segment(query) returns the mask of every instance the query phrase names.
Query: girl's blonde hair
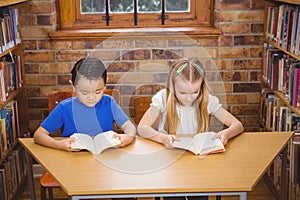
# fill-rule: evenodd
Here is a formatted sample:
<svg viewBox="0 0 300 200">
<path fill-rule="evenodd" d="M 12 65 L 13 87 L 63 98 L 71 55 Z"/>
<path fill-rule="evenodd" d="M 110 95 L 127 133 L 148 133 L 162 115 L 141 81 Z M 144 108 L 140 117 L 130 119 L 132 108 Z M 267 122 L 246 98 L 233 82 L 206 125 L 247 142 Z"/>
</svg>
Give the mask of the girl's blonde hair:
<svg viewBox="0 0 300 200">
<path fill-rule="evenodd" d="M 198 133 L 207 131 L 209 124 L 209 116 L 207 108 L 208 106 L 209 92 L 209 88 L 205 80 L 205 72 L 202 65 L 198 59 L 194 58 L 189 59 L 181 59 L 173 63 L 168 77 L 167 85 L 166 104 L 167 104 L 166 109 L 167 107 L 166 121 L 164 127 L 167 132 L 171 134 L 176 134 L 176 130 L 179 124 L 180 124 L 180 120 L 178 115 L 176 111 L 176 104 L 179 103 L 177 97 L 176 99 L 174 84 L 174 78 L 180 76 L 182 79 L 195 84 L 196 81 L 202 80 L 199 91 L 199 95 L 195 101 L 195 105 L 199 105 L 200 106 L 195 106 L 196 110 L 196 114 L 198 125 Z"/>
</svg>

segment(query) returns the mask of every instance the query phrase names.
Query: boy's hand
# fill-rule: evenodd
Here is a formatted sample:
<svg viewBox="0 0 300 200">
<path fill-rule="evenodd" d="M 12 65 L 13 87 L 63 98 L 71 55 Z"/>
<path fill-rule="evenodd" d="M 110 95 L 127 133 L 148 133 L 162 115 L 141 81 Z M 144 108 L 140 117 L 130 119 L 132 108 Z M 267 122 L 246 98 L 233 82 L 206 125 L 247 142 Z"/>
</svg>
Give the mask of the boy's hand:
<svg viewBox="0 0 300 200">
<path fill-rule="evenodd" d="M 118 138 L 120 140 L 121 144 L 117 145 L 117 147 L 123 147 L 131 143 L 135 137 L 130 136 L 126 134 L 116 134 L 114 137 Z"/>
<path fill-rule="evenodd" d="M 67 151 L 80 151 L 78 150 L 72 149 L 71 146 L 72 143 L 75 142 L 75 138 L 64 138 L 66 139 L 59 140 L 58 143 L 58 149 L 64 150 Z"/>
</svg>

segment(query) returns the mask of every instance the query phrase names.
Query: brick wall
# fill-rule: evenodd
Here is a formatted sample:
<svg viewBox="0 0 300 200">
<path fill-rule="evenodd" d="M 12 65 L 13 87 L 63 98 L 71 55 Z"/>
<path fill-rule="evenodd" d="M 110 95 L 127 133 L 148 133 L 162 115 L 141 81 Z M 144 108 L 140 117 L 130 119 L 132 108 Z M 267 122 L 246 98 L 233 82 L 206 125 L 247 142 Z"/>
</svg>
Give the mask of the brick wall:
<svg viewBox="0 0 300 200">
<path fill-rule="evenodd" d="M 48 33 L 57 30 L 57 18 L 55 4 L 55 0 L 29 0 L 21 8 L 21 27 L 25 51 L 25 79 L 27 87 L 30 119 L 30 128 L 33 132 L 48 113 L 47 95 L 49 91 L 71 89 L 68 82 L 70 70 L 76 60 L 89 54 L 98 55 L 108 67 L 109 76 L 108 87 L 121 89 L 121 106 L 127 112 L 129 116 L 134 117 L 132 110 L 132 99 L 139 95 L 152 95 L 163 87 L 168 73 L 168 64 L 181 56 L 195 56 L 203 58 L 207 72 L 207 78 L 214 92 L 229 111 L 242 121 L 247 131 L 259 131 L 258 115 L 259 111 L 259 89 L 261 80 L 263 31 L 263 1 L 257 0 L 215 0 L 215 26 L 221 30 L 222 34 L 217 38 L 190 38 L 185 36 L 180 39 L 174 37 L 166 39 L 156 38 L 152 36 L 146 37 L 152 39 L 113 39 L 101 41 L 90 40 L 50 40 Z"/>
</svg>

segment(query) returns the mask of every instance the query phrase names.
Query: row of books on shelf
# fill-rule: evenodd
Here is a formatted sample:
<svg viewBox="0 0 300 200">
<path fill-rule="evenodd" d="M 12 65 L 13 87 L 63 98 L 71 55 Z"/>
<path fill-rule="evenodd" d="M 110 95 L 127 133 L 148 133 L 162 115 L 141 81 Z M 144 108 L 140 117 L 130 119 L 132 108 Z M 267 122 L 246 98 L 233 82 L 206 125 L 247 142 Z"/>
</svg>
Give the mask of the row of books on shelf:
<svg viewBox="0 0 300 200">
<path fill-rule="evenodd" d="M 7 7 L 1 7 L 0 10 L 0 53 L 1 53 L 7 50 L 20 43 L 21 42 L 20 33 L 20 29 L 18 21 L 19 21 L 18 16 L 18 10 L 9 6 L 5 6 Z"/>
<path fill-rule="evenodd" d="M 14 100 L 12 100 L 6 104 L 0 111 L 0 155 L 1 160 L 3 160 L 10 149 L 14 147 L 14 146 L 17 142 L 17 138 L 21 137 L 21 135 L 19 125 L 19 123 L 18 102 Z"/>
<path fill-rule="evenodd" d="M 267 47 L 265 50 L 266 61 L 263 71 L 263 77 L 264 81 L 268 84 L 271 89 L 282 92 L 286 97 L 291 105 L 295 107 L 300 107 L 300 86 L 299 88 L 300 80 L 300 61 L 281 51 L 276 48 L 271 47 Z"/>
<path fill-rule="evenodd" d="M 296 55 L 300 55 L 300 9 L 298 5 L 284 4 L 269 6 L 267 11 L 268 13 L 266 36 L 268 40 L 274 41 L 277 45 L 286 50 Z"/>
<path fill-rule="evenodd" d="M 260 115 L 261 122 L 263 126 L 266 130 L 271 131 L 291 131 L 300 130 L 300 117 L 289 108 L 284 103 L 279 97 L 275 95 L 273 91 L 268 89 L 269 88 L 262 88 L 262 96 L 260 105 L 261 107 L 261 117 Z"/>
<path fill-rule="evenodd" d="M 267 171 L 267 174 L 269 178 L 273 183 L 276 190 L 279 191 L 280 191 L 281 185 L 282 173 L 281 175 L 282 161 L 282 156 L 280 153 L 279 155 L 275 157 L 275 158 L 271 164 Z M 287 173 L 286 179 L 287 177 L 287 182 L 289 182 L 289 175 L 288 177 L 289 171 L 289 167 L 290 163 L 288 161 L 286 168 L 287 171 L 286 175 Z"/>
<path fill-rule="evenodd" d="M 20 89 L 22 86 L 22 76 L 21 59 L 19 55 L 5 55 L 7 56 L 3 56 L 1 61 L 0 62 L 0 104 L 6 101 L 7 98 L 10 92 L 14 90 Z"/>
<path fill-rule="evenodd" d="M 2 163 L 0 166 L 0 199 L 13 199 L 16 198 L 12 195 L 16 193 L 16 192 L 18 188 L 22 181 L 24 181 L 26 176 L 27 168 L 25 160 L 25 151 L 19 144 L 17 147 L 10 151 L 10 152 L 6 159 Z"/>
</svg>

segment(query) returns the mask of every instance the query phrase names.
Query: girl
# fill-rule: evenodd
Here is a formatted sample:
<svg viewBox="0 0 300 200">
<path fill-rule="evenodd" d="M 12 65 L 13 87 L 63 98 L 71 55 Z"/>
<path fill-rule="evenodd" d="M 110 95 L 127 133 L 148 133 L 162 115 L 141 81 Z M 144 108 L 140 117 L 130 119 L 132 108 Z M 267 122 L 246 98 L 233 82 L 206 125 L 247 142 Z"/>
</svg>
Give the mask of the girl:
<svg viewBox="0 0 300 200">
<path fill-rule="evenodd" d="M 149 139 L 163 144 L 167 147 L 172 147 L 172 143 L 176 138 L 175 134 L 195 134 L 208 131 L 210 114 L 212 115 L 228 127 L 221 131 L 217 132 L 213 139 L 220 138 L 224 145 L 228 142 L 229 139 L 243 132 L 244 129 L 242 123 L 221 106 L 217 97 L 213 96 L 209 93 L 209 89 L 205 79 L 205 72 L 199 60 L 194 58 L 190 59 L 181 59 L 174 63 L 168 77 L 167 88 L 160 91 L 155 95 L 153 96 L 151 105 L 142 118 L 138 126 L 138 133 L 142 136 Z M 158 118 L 160 119 L 157 131 L 152 126 Z"/>
<path fill-rule="evenodd" d="M 121 127 L 125 134 L 117 134 L 113 137 L 117 137 L 121 142 L 120 146 L 124 146 L 132 142 L 136 134 L 136 128 L 125 113 L 112 97 L 107 95 L 103 94 L 106 85 L 107 77 L 107 72 L 103 63 L 99 60 L 95 58 L 85 58 L 79 60 L 74 66 L 71 72 L 72 74 L 72 83 L 75 96 L 67 99 L 59 103 L 55 108 L 41 124 L 34 134 L 34 141 L 39 144 L 50 147 L 67 151 L 72 151 L 71 147 L 71 143 L 74 142 L 74 138 L 70 138 L 71 135 L 76 132 L 83 133 L 93 136 L 106 131 L 113 130 L 113 120 Z M 62 129 L 61 136 L 66 138 L 62 140 L 57 140 L 49 136 L 58 129 Z"/>
<path fill-rule="evenodd" d="M 164 144 L 167 148 L 173 148 L 172 143 L 176 138 L 175 134 L 195 134 L 208 131 L 209 125 L 209 119 L 210 115 L 214 116 L 220 121 L 227 126 L 227 128 L 217 133 L 212 139 L 220 138 L 224 145 L 228 142 L 229 139 L 243 132 L 244 128 L 240 121 L 223 108 L 221 106 L 217 97 L 210 95 L 208 86 L 205 80 L 205 72 L 199 60 L 193 58 L 191 59 L 183 59 L 179 60 L 173 64 L 167 82 L 167 88 L 160 91 L 152 97 L 152 102 L 149 109 L 145 113 L 140 122 L 137 128 L 140 135 L 151 140 Z M 208 200 L 208 196 L 180 197 L 164 197 L 165 200 Z M 158 130 L 155 130 L 152 126 L 158 118 L 159 120 Z"/>
</svg>

